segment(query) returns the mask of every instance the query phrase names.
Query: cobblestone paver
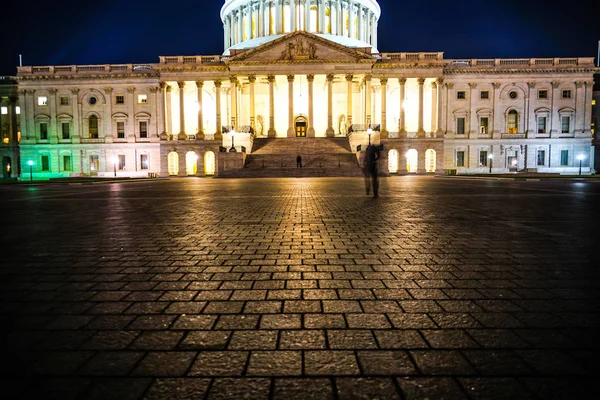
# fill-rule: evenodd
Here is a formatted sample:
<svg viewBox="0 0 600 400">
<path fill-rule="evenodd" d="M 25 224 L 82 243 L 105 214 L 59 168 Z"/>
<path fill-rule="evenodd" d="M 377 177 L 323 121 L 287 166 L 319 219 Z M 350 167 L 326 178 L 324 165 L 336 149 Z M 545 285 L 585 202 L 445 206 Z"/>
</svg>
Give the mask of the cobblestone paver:
<svg viewBox="0 0 600 400">
<path fill-rule="evenodd" d="M 365 196 L 359 179 L 272 179 L 238 180 L 190 179 L 76 186 L 56 185 L 1 187 L 2 227 L 0 270 L 1 377 L 6 398 L 87 399 L 584 399 L 594 397 L 593 372 L 599 347 L 600 261 L 597 251 L 597 223 L 600 219 L 600 184 L 489 181 L 417 177 L 384 178 L 379 199 Z"/>
</svg>

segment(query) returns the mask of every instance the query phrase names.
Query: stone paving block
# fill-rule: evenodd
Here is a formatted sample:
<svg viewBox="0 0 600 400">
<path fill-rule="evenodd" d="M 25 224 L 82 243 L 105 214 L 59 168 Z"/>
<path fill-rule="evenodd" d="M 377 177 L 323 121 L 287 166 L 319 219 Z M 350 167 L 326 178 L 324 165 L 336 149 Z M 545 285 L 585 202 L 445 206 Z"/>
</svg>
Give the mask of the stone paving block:
<svg viewBox="0 0 600 400">
<path fill-rule="evenodd" d="M 141 350 L 172 350 L 176 348 L 184 334 L 183 332 L 169 331 L 144 331 L 130 344 L 129 348 Z"/>
<path fill-rule="evenodd" d="M 196 378 L 165 378 L 154 381 L 146 393 L 144 397 L 145 400 L 161 400 L 165 399 L 192 400 L 203 398 L 208 391 L 210 383 L 210 379 Z"/>
<path fill-rule="evenodd" d="M 135 339 L 139 334 L 139 332 L 131 331 L 101 331 L 96 334 L 80 347 L 83 349 L 90 350 L 119 350 L 127 348 Z"/>
<path fill-rule="evenodd" d="M 221 315 L 218 320 L 214 328 L 220 330 L 233 330 L 256 329 L 258 326 L 260 315 L 251 315 L 245 314 L 243 315 Z"/>
<path fill-rule="evenodd" d="M 377 348 L 377 344 L 370 330 L 328 330 L 327 335 L 329 346 L 333 349 L 364 349 Z"/>
<path fill-rule="evenodd" d="M 302 355 L 300 351 L 252 351 L 247 370 L 247 376 L 299 376 L 302 372 Z"/>
<path fill-rule="evenodd" d="M 413 375 L 417 373 L 414 365 L 411 361 L 407 352 L 401 351 L 392 351 L 379 350 L 375 351 L 358 351 L 357 354 L 360 366 L 363 373 L 368 376 L 378 376 L 382 375 L 386 376 Z"/>
<path fill-rule="evenodd" d="M 438 327 L 435 323 L 427 314 L 421 313 L 408 313 L 404 314 L 392 313 L 387 315 L 391 321 L 394 327 L 398 329 L 429 329 Z"/>
<path fill-rule="evenodd" d="M 400 400 L 401 398 L 397 391 L 395 384 L 391 378 L 364 378 L 337 378 L 336 383 L 338 398 L 341 399 L 353 399 L 370 400 L 374 399 L 389 400 Z"/>
<path fill-rule="evenodd" d="M 189 372 L 189 376 L 215 376 L 219 377 L 228 376 L 239 376 L 243 375 L 250 352 L 238 351 L 200 351 L 197 356 Z"/>
<path fill-rule="evenodd" d="M 310 329 L 325 329 L 346 328 L 347 326 L 345 318 L 342 314 L 305 314 L 304 317 L 304 327 Z"/>
<path fill-rule="evenodd" d="M 392 327 L 385 314 L 345 314 L 349 329 L 387 329 Z"/>
<path fill-rule="evenodd" d="M 287 350 L 302 349 L 302 350 L 319 349 L 326 349 L 326 338 L 324 332 L 319 330 L 310 331 L 302 330 L 286 330 L 280 332 L 279 348 Z"/>
<path fill-rule="evenodd" d="M 278 331 L 272 330 L 257 330 L 255 331 L 235 331 L 230 341 L 228 349 L 235 350 L 276 350 Z"/>
<path fill-rule="evenodd" d="M 535 399 L 515 378 L 459 378 L 458 380 L 468 393 L 471 398 L 476 399 L 496 399 L 511 398 L 527 400 L 528 399 Z"/>
<path fill-rule="evenodd" d="M 133 370 L 135 366 L 144 355 L 144 352 L 122 351 L 104 351 L 95 354 L 79 371 L 79 373 L 84 375 L 113 376 L 123 376 L 127 375 Z"/>
<path fill-rule="evenodd" d="M 151 384 L 151 379 L 147 378 L 104 378 L 100 379 L 95 379 L 89 388 L 84 392 L 83 399 L 103 400 L 111 398 L 126 400 L 133 400 L 140 399 L 144 393 Z"/>
<path fill-rule="evenodd" d="M 184 376 L 196 356 L 197 352 L 181 351 L 161 351 L 159 352 L 148 352 L 136 367 L 132 374 L 136 376 L 171 376 L 175 377 Z"/>
<path fill-rule="evenodd" d="M 331 376 L 358 375 L 361 373 L 360 372 L 354 352 L 350 351 L 324 351 L 306 351 L 304 354 L 304 367 L 306 375 Z"/>
<path fill-rule="evenodd" d="M 301 314 L 267 314 L 261 316 L 260 325 L 260 329 L 298 329 L 302 327 Z"/>
<path fill-rule="evenodd" d="M 225 349 L 231 335 L 231 331 L 195 331 L 197 330 L 187 333 L 184 339 L 180 342 L 178 347 L 183 350 L 221 350 Z"/>
<path fill-rule="evenodd" d="M 433 375 L 471 375 L 476 373 L 476 372 L 464 357 L 458 351 L 452 350 L 412 350 L 410 353 L 422 374 L 426 376 Z"/>
<path fill-rule="evenodd" d="M 217 315 L 185 315 L 181 314 L 175 321 L 172 325 L 170 329 L 179 330 L 186 330 L 211 329 L 217 319 Z"/>
<path fill-rule="evenodd" d="M 269 396 L 271 384 L 271 380 L 263 378 L 218 378 L 220 379 L 215 379 L 210 389 L 207 400 L 214 400 L 245 399 L 267 400 Z"/>
<path fill-rule="evenodd" d="M 333 400 L 333 389 L 331 381 L 329 379 L 319 378 L 275 378 L 273 397 L 274 400 Z"/>
<path fill-rule="evenodd" d="M 406 400 L 436 399 L 443 400 L 465 400 L 469 399 L 460 386 L 454 379 L 445 377 L 428 378 L 418 377 L 405 377 L 396 379 Z"/>
<path fill-rule="evenodd" d="M 362 309 L 358 301 L 340 300 L 323 300 L 322 303 L 323 308 L 323 312 L 328 313 L 361 313 Z"/>
<path fill-rule="evenodd" d="M 419 333 L 417 330 L 400 330 L 394 329 L 392 330 L 378 330 L 374 331 L 379 347 L 383 349 L 400 349 L 423 348 L 427 348 L 429 347 L 427 343 Z"/>
</svg>

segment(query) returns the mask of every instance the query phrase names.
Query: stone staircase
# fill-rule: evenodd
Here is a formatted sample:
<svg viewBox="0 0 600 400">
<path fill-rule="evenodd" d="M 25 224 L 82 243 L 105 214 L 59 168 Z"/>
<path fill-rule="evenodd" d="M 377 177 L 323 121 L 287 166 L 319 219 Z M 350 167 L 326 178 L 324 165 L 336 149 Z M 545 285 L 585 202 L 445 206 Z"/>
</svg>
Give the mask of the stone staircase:
<svg viewBox="0 0 600 400">
<path fill-rule="evenodd" d="M 356 157 L 351 151 L 347 138 L 258 138 L 254 140 L 252 153 L 247 156 L 244 168 L 240 170 L 229 170 L 220 177 L 317 177 L 340 176 L 362 176 Z M 302 169 L 296 167 L 296 158 L 299 154 L 302 158 Z"/>
</svg>

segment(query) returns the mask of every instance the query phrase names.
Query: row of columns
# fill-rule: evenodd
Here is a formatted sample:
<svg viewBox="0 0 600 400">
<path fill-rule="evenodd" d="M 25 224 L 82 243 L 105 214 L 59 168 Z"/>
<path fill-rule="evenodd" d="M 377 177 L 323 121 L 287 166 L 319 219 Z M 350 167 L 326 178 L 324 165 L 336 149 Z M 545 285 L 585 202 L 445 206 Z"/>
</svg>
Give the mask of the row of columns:
<svg viewBox="0 0 600 400">
<path fill-rule="evenodd" d="M 439 131 L 441 127 L 441 112 L 437 112 L 438 107 L 441 111 L 442 96 L 437 96 L 437 86 L 443 81 L 439 79 L 432 83 L 432 121 L 431 132 Z M 288 75 L 288 137 L 295 137 L 294 114 L 294 95 L 293 84 L 295 79 L 295 75 Z M 231 107 L 230 124 L 235 130 L 239 125 L 239 120 L 237 114 L 237 91 L 239 84 L 237 76 L 233 75 L 229 78 L 231 86 L 230 97 Z M 381 89 L 381 123 L 380 132 L 383 138 L 387 137 L 387 90 L 388 78 L 379 78 Z M 268 137 L 275 137 L 276 133 L 274 125 L 275 102 L 274 93 L 275 76 L 270 74 L 267 78 L 269 85 L 269 120 Z M 334 75 L 329 73 L 326 77 L 328 94 L 327 136 L 334 136 L 333 121 L 333 87 Z M 313 138 L 315 134 L 314 125 L 313 92 L 314 74 L 307 75 L 309 99 L 308 110 L 308 124 L 307 135 Z M 425 78 L 418 78 L 418 134 L 425 134 L 423 121 L 424 93 L 424 86 Z M 398 129 L 399 133 L 406 133 L 404 105 L 406 78 L 397 78 L 400 86 L 399 94 L 400 114 Z M 216 94 L 216 130 L 215 139 L 222 139 L 221 116 L 221 104 L 220 89 L 222 84 L 221 80 L 215 80 Z M 351 126 L 353 121 L 352 112 L 353 108 L 352 101 L 354 75 L 348 73 L 345 77 L 347 84 L 347 125 Z M 250 125 L 256 132 L 255 99 L 255 75 L 248 75 L 250 99 Z M 203 81 L 196 81 L 198 96 L 198 132 L 200 139 L 204 138 L 202 95 Z M 163 84 L 164 96 L 166 98 L 164 131 L 167 132 L 171 124 L 171 87 Z M 366 99 L 366 123 L 371 126 L 371 109 L 370 104 L 372 87 L 371 83 L 372 75 L 365 75 Z M 183 140 L 187 138 L 185 127 L 185 105 L 184 96 L 180 95 L 180 131 L 178 139 Z M 184 92 L 185 82 L 178 82 L 180 93 Z"/>
<path fill-rule="evenodd" d="M 7 103 L 1 103 L 0 106 L 7 108 L 7 113 L 5 114 L 0 113 L 0 135 L 4 133 L 1 130 L 3 130 L 5 125 L 8 125 L 8 138 L 10 143 L 16 146 L 18 142 L 17 115 L 18 100 L 17 97 L 10 97 Z M 0 140 L 4 140 L 4 137 L 1 137 Z M 7 143 L 2 142 L 3 145 Z"/>
<path fill-rule="evenodd" d="M 249 2 L 232 11 L 224 17 L 224 49 L 253 38 L 286 33 L 284 19 L 289 19 L 290 32 L 301 30 L 312 32 L 311 0 L 288 0 L 289 7 L 287 15 L 284 15 L 284 0 L 265 0 L 256 2 Z M 377 30 L 378 18 L 372 10 L 353 0 L 316 0 L 317 16 L 314 24 L 316 28 L 315 33 L 329 34 L 357 39 L 377 47 Z M 329 24 L 326 23 L 326 12 L 329 8 Z M 349 22 L 347 31 L 345 27 L 347 18 Z M 303 16 L 301 19 L 300 9 L 303 9 Z M 355 19 L 357 21 L 356 32 L 354 26 Z"/>
</svg>

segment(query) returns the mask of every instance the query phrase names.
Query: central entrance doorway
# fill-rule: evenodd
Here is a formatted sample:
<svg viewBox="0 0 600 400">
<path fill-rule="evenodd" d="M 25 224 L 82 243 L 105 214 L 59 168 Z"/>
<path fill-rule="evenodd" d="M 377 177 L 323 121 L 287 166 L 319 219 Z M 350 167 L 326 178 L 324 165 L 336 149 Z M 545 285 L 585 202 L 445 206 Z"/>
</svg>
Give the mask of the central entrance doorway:
<svg viewBox="0 0 600 400">
<path fill-rule="evenodd" d="M 307 127 L 307 122 L 306 117 L 302 116 L 298 116 L 295 120 L 295 127 L 296 137 L 306 137 Z"/>
</svg>

